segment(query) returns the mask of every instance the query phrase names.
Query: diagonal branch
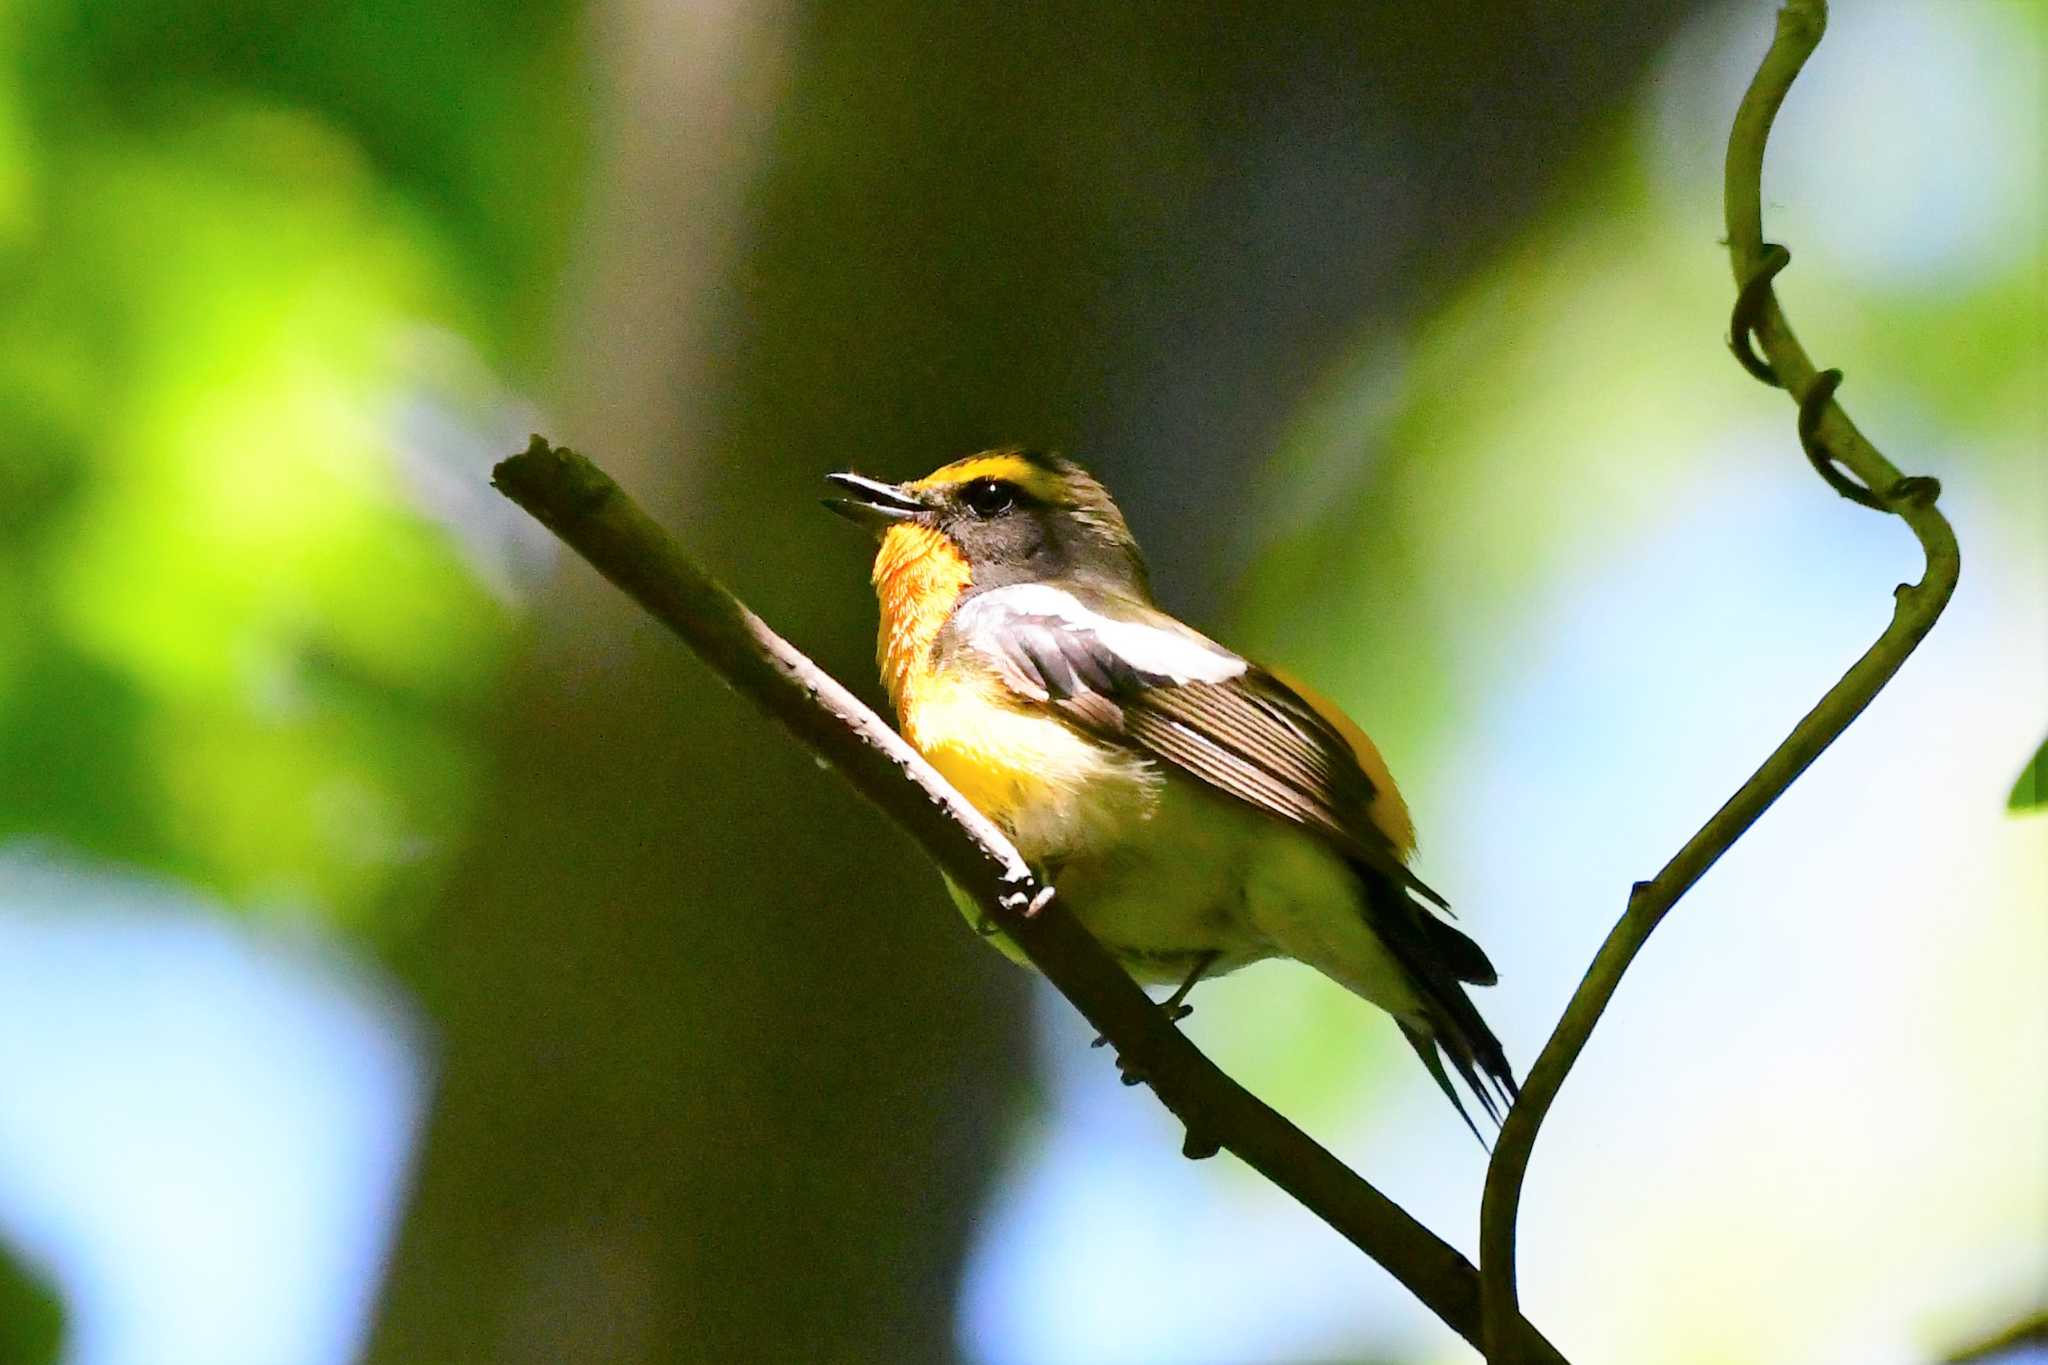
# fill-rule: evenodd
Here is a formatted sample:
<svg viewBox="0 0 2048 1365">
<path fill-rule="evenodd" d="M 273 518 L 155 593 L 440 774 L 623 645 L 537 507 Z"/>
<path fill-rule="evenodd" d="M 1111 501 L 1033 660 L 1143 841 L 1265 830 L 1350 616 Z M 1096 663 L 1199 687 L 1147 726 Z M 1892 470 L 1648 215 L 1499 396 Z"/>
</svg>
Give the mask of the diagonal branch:
<svg viewBox="0 0 2048 1365">
<path fill-rule="evenodd" d="M 1791 83 L 1820 40 L 1825 24 L 1825 0 L 1790 0 L 1779 13 L 1776 36 L 1736 114 L 1728 150 L 1725 191 L 1728 239 L 1739 294 L 1731 343 L 1749 372 L 1798 396 L 1800 440 L 1822 475 L 1844 496 L 1902 518 L 1922 545 L 1926 566 L 1921 582 L 1896 588 L 1893 620 L 1875 642 L 1729 800 L 1650 881 L 1635 884 L 1622 918 L 1606 939 L 1526 1080 L 1520 1099 L 1508 1116 L 1489 1167 L 1482 1207 L 1481 1241 L 1488 1359 L 1496 1365 L 1530 1360 L 1521 1347 L 1515 1271 L 1516 1225 L 1521 1188 L 1540 1125 L 1635 955 L 1671 908 L 1870 703 L 1930 630 L 1952 593 L 1959 574 L 1959 552 L 1952 528 L 1934 505 L 1939 486 L 1930 478 L 1906 478 L 1864 438 L 1832 398 L 1839 371 L 1818 373 L 1794 336 L 1769 286 L 1789 257 L 1761 239 L 1761 167 L 1769 129 Z M 1764 354 L 1761 362 L 1746 351 L 1752 335 Z M 1836 465 L 1857 477 L 1852 484 Z"/>
<path fill-rule="evenodd" d="M 698 567 L 616 484 L 583 457 L 535 436 L 528 449 L 496 466 L 493 483 L 680 637 L 723 679 L 792 733 L 909 833 L 949 876 L 976 894 L 986 912 L 1188 1128 L 1185 1155 L 1198 1158 L 1227 1147 L 1390 1272 L 1443 1321 L 1476 1346 L 1481 1326 L 1479 1278 L 1469 1262 L 1317 1143 L 1222 1072 L 1185 1038 L 1034 876 L 1005 837 L 865 704 L 775 633 Z M 1529 1325 L 1510 1321 L 1508 1328 L 1534 1361 L 1563 1365 L 1562 1357 Z"/>
</svg>

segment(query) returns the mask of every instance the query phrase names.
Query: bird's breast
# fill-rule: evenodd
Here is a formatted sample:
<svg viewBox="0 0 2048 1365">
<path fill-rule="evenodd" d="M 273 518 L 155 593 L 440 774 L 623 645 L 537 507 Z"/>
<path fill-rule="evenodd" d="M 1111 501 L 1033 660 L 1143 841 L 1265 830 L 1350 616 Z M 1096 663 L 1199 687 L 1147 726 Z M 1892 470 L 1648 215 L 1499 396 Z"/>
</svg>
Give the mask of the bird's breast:
<svg viewBox="0 0 2048 1365">
<path fill-rule="evenodd" d="M 1307 889 L 1298 885 L 1298 869 L 1334 874 L 1335 884 L 1345 882 L 1339 858 L 1316 836 L 1252 810 L 1185 777 L 1168 774 L 1156 779 L 1144 819 L 1102 828 L 1116 832 L 1091 847 L 1049 861 L 1048 870 L 1062 902 L 1134 978 L 1146 984 L 1179 984 L 1199 964 L 1209 976 L 1221 976 L 1275 952 L 1252 916 L 1270 900 L 1292 903 L 1300 896 L 1311 910 L 1356 917 L 1355 893 L 1329 892 L 1330 877 Z M 972 924 L 981 915 L 974 899 L 954 886 L 953 898 Z M 990 940 L 1014 960 L 1024 960 L 1013 943 L 999 935 Z"/>
<path fill-rule="evenodd" d="M 911 678 L 897 698 L 903 735 L 976 807 L 1005 829 L 1027 860 L 1042 864 L 1116 844 L 1152 815 L 1162 781 L 1150 761 L 1082 734 L 1054 716 L 1020 702 L 994 679 L 972 674 L 933 674 Z"/>
</svg>

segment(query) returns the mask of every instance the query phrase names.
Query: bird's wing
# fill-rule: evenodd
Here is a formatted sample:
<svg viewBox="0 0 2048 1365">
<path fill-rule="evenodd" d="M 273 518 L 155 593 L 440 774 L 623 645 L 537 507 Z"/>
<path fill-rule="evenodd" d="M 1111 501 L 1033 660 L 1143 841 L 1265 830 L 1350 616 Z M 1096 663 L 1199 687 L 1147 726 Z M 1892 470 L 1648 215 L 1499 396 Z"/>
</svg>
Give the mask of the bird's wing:
<svg viewBox="0 0 2048 1365">
<path fill-rule="evenodd" d="M 1413 835 L 1397 800 L 1378 806 L 1371 772 L 1385 773 L 1370 743 L 1333 708 L 1141 602 L 1038 585 L 1016 585 L 973 596 L 956 610 L 940 647 L 973 651 L 1015 695 L 1048 707 L 1088 733 L 1133 747 L 1247 804 L 1323 834 L 1355 866 L 1367 891 L 1362 908 L 1373 931 L 1406 969 L 1426 1002 L 1427 1026 L 1401 1019 L 1403 1033 L 1459 1113 L 1471 1122 L 1443 1067 L 1446 1056 L 1495 1121 L 1518 1092 L 1503 1051 L 1460 984 L 1492 985 L 1498 976 L 1479 945 L 1402 893 L 1403 889 L 1444 909 L 1444 900 L 1410 873 L 1402 860 Z"/>
<path fill-rule="evenodd" d="M 1288 683 L 1143 603 L 1032 584 L 998 588 L 971 598 L 955 612 L 944 647 L 973 651 L 1018 696 L 1049 706 L 1069 722 L 1097 736 L 1132 746 L 1245 803 L 1321 833 L 1343 851 L 1441 907 L 1445 902 L 1402 865 L 1406 828 L 1390 832 L 1374 820 L 1375 788 L 1350 737 Z"/>
</svg>

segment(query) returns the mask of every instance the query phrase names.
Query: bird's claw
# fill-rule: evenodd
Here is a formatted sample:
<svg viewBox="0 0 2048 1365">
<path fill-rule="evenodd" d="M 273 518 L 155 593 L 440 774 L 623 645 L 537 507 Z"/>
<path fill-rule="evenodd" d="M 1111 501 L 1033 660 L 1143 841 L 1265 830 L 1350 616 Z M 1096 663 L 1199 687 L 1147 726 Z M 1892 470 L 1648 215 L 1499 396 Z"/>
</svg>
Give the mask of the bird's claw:
<svg viewBox="0 0 2048 1365">
<path fill-rule="evenodd" d="M 1046 883 L 1028 896 L 1021 890 L 1005 893 L 998 900 L 1002 909 L 1025 919 L 1036 918 L 1054 898 L 1054 887 Z M 978 932 L 985 938 L 999 931 L 989 916 L 984 914 L 977 923 Z"/>
<path fill-rule="evenodd" d="M 1169 1001 L 1158 1006 L 1169 1024 L 1176 1024 L 1193 1014 L 1193 1005 Z M 1100 1048 L 1106 1046 L 1110 1041 L 1106 1035 L 1098 1034 L 1090 1043 L 1090 1048 Z"/>
</svg>

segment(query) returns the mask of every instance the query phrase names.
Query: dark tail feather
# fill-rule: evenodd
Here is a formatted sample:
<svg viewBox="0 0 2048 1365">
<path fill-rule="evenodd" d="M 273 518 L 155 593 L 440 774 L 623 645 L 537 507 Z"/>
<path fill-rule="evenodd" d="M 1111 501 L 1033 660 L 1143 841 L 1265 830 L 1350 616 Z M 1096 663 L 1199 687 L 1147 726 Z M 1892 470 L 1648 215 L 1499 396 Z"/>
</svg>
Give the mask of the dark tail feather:
<svg viewBox="0 0 2048 1365">
<path fill-rule="evenodd" d="M 1520 1090 L 1500 1044 L 1466 994 L 1464 987 L 1439 966 L 1433 972 L 1426 969 L 1414 972 L 1423 990 L 1428 1017 L 1425 1041 L 1432 1056 L 1423 1059 L 1442 1085 L 1446 1085 L 1441 1057 L 1448 1059 L 1496 1129 Z M 1424 1050 L 1413 1035 L 1409 1042 Z M 1403 1021 L 1404 1033 L 1411 1026 Z"/>
<path fill-rule="evenodd" d="M 1423 1002 L 1422 1017 L 1396 1019 L 1408 1042 L 1476 1137 L 1480 1132 L 1451 1083 L 1444 1061 L 1448 1061 L 1496 1128 L 1520 1090 L 1500 1044 L 1467 995 L 1463 982 L 1492 985 L 1498 976 L 1478 944 L 1413 901 L 1395 882 L 1365 871 L 1374 930 L 1406 970 Z"/>
<path fill-rule="evenodd" d="M 1490 960 L 1477 943 L 1454 926 L 1425 912 L 1422 921 L 1425 937 L 1439 959 L 1459 981 L 1484 986 L 1497 984 L 1498 974 Z"/>
<path fill-rule="evenodd" d="M 1397 1020 L 1401 1032 L 1474 1136 L 1485 1147 L 1486 1140 L 1471 1117 L 1447 1073 L 1433 1034 L 1424 1027 Z M 1483 1093 L 1474 1085 L 1475 1092 L 1486 1106 L 1491 1117 L 1491 1107 Z"/>
<path fill-rule="evenodd" d="M 1451 983 L 1448 990 L 1455 993 L 1455 1008 L 1441 1009 L 1437 998 L 1429 999 L 1431 1017 L 1427 1025 L 1400 1021 L 1405 1036 L 1470 1126 L 1472 1121 L 1450 1086 L 1443 1062 L 1446 1057 L 1494 1127 L 1498 1127 L 1520 1091 L 1500 1045 L 1458 985 Z"/>
</svg>

